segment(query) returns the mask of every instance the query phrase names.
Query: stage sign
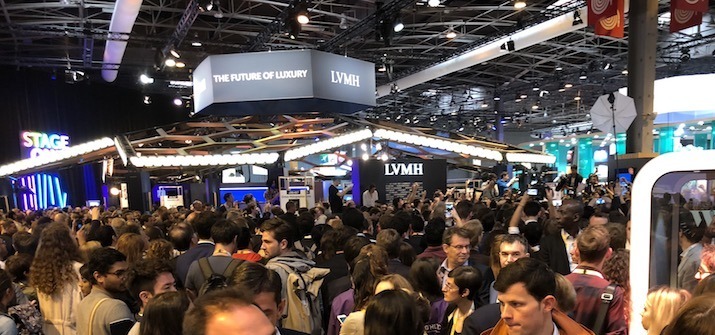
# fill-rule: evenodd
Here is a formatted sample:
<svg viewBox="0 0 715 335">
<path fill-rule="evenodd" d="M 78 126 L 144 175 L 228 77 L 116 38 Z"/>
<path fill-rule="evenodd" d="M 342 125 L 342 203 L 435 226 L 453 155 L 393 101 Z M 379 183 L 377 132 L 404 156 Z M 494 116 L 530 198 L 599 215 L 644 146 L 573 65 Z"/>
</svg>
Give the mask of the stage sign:
<svg viewBox="0 0 715 335">
<path fill-rule="evenodd" d="M 240 115 L 327 112 L 352 113 L 375 105 L 375 75 L 374 64 L 367 62 L 334 54 L 310 50 L 231 54 L 209 56 L 197 67 L 193 74 L 193 81 L 195 113 L 206 115 Z"/>
<path fill-rule="evenodd" d="M 36 157 L 45 152 L 66 149 L 70 144 L 68 135 L 52 133 L 45 133 L 33 131 L 23 131 L 20 133 L 21 151 L 21 156 L 23 159 Z"/>
</svg>

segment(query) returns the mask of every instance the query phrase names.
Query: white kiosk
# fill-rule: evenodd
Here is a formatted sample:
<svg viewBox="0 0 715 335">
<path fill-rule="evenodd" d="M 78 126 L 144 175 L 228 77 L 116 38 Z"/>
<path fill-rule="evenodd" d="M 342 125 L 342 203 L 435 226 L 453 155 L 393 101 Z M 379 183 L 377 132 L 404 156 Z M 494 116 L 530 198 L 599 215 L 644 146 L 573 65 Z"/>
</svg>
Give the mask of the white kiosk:
<svg viewBox="0 0 715 335">
<path fill-rule="evenodd" d="M 169 208 L 173 208 L 184 205 L 183 192 L 182 186 L 158 186 L 158 193 L 160 200 L 160 205 Z"/>
<path fill-rule="evenodd" d="M 285 208 L 288 201 L 296 202 L 299 208 L 313 208 L 315 204 L 314 181 L 314 177 L 292 176 L 287 177 L 279 177 L 279 182 L 280 202 L 281 208 Z"/>
<path fill-rule="evenodd" d="M 647 294 L 651 286 L 673 284 L 678 255 L 675 240 L 662 238 L 667 229 L 671 230 L 670 236 L 677 236 L 677 225 L 669 221 L 658 220 L 658 211 L 654 211 L 653 199 L 659 199 L 664 193 L 677 194 L 683 190 L 683 186 L 696 181 L 707 183 L 712 187 L 715 182 L 715 150 L 667 153 L 654 158 L 644 165 L 638 173 L 633 184 L 631 208 L 630 271 L 631 295 L 632 307 L 629 334 L 646 334 L 641 325 L 641 313 L 645 305 Z M 654 282 L 653 267 L 667 269 L 665 282 Z M 711 196 L 706 189 L 705 196 Z M 669 242 L 674 247 L 668 248 Z"/>
</svg>

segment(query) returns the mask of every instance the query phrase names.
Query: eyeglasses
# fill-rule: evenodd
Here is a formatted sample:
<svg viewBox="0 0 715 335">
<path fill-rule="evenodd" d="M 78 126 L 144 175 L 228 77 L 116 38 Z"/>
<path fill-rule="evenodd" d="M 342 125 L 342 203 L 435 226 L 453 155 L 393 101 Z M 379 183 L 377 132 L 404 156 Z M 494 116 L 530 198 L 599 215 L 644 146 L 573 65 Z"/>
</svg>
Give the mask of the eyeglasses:
<svg viewBox="0 0 715 335">
<path fill-rule="evenodd" d="M 114 276 L 121 277 L 125 277 L 127 274 L 127 270 L 118 270 L 114 272 L 107 272 L 107 274 L 116 275 Z"/>
<path fill-rule="evenodd" d="M 471 245 L 451 245 L 449 246 L 458 250 L 469 250 L 470 246 Z"/>
<path fill-rule="evenodd" d="M 449 291 L 457 290 L 459 288 L 456 286 L 454 286 L 449 283 L 445 283 L 444 286 L 444 290 Z"/>
</svg>

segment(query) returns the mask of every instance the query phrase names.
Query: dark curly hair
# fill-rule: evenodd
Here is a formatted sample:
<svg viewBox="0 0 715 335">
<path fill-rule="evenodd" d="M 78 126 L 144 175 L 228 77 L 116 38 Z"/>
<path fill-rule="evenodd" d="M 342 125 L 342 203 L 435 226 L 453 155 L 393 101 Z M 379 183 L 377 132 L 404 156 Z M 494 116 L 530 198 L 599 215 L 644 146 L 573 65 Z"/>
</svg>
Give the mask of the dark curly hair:
<svg viewBox="0 0 715 335">
<path fill-rule="evenodd" d="M 60 291 L 67 285 L 75 285 L 79 279 L 78 273 L 73 267 L 75 262 L 80 262 L 81 260 L 77 245 L 70 235 L 69 228 L 61 223 L 52 223 L 47 226 L 40 235 L 39 246 L 37 250 L 30 269 L 30 284 L 35 287 L 37 291 L 48 295 L 52 295 Z"/>
</svg>

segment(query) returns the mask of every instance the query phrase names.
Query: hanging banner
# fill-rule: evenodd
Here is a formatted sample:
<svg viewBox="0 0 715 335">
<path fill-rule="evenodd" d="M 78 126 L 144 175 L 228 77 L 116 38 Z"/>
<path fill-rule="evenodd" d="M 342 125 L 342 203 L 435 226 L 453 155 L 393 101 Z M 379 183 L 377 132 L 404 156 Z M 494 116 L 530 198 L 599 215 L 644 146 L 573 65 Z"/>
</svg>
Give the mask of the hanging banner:
<svg viewBox="0 0 715 335">
<path fill-rule="evenodd" d="M 617 6 L 616 14 L 612 16 L 597 21 L 594 27 L 594 32 L 598 35 L 605 36 L 609 36 L 617 38 L 623 38 L 625 29 L 624 2 L 623 0 L 614 0 Z"/>
<path fill-rule="evenodd" d="M 686 11 L 690 11 L 701 12 L 701 13 L 709 11 L 709 4 L 708 0 L 671 0 L 671 14 L 673 8 Z"/>
<path fill-rule="evenodd" d="M 375 105 L 375 69 L 374 64 L 356 59 L 313 50 L 266 52 L 233 54 L 209 56 L 194 70 L 193 81 L 195 113 L 207 115 L 245 115 L 324 112 L 337 113 L 352 113 Z"/>
<path fill-rule="evenodd" d="M 617 15 L 618 8 L 618 0 L 588 0 L 588 23 L 591 25 L 597 26 L 599 21 Z"/>
<path fill-rule="evenodd" d="M 702 12 L 686 10 L 676 9 L 671 5 L 670 11 L 671 15 L 670 22 L 670 32 L 673 33 L 690 27 L 699 26 L 702 22 L 703 13 Z"/>
</svg>

